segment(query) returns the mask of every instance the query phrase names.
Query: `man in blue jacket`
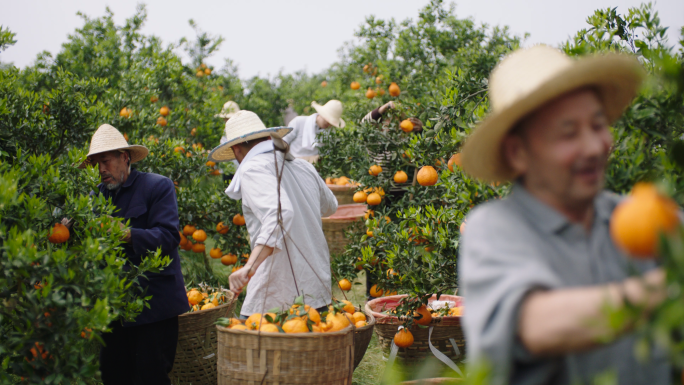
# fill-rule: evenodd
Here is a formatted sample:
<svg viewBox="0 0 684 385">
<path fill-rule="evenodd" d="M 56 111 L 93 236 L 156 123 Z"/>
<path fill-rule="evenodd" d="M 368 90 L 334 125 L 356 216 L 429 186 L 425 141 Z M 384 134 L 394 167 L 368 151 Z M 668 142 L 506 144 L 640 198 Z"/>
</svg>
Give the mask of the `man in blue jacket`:
<svg viewBox="0 0 684 385">
<path fill-rule="evenodd" d="M 105 343 L 100 355 L 100 367 L 104 384 L 171 384 L 168 376 L 174 361 L 178 336 L 178 316 L 189 310 L 177 247 L 180 241 L 178 212 L 174 186 L 171 180 L 160 175 L 131 170 L 130 165 L 146 157 L 149 151 L 145 146 L 129 145 L 120 132 L 111 125 L 105 124 L 98 128 L 92 139 L 87 159 L 79 168 L 98 165 L 102 183 L 98 185 L 99 193 L 112 200 L 117 209 L 113 215 L 125 221 L 130 220 L 130 228 L 125 234 L 123 247 L 129 263 L 137 266 L 147 254 L 161 248 L 162 254 L 171 257 L 171 264 L 158 273 L 148 273 L 139 285 L 152 297 L 149 304 L 133 322 L 122 323 L 117 321 L 112 326 L 112 332 L 102 335 Z"/>
</svg>

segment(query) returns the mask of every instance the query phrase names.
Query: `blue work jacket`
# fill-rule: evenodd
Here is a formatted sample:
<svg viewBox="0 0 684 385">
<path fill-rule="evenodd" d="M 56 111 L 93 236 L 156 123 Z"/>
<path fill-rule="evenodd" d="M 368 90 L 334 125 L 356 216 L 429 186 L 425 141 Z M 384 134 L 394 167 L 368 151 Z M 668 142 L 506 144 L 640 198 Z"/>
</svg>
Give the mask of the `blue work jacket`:
<svg viewBox="0 0 684 385">
<path fill-rule="evenodd" d="M 130 242 L 122 244 L 129 263 L 137 265 L 150 251 L 154 252 L 160 247 L 164 256 L 168 255 L 171 259 L 170 265 L 158 273 L 147 273 L 145 278 L 140 278 L 140 286 L 147 289 L 145 296 L 153 296 L 149 302 L 150 307 L 143 310 L 133 322 L 127 322 L 123 326 L 135 326 L 164 320 L 187 312 L 189 307 L 182 274 L 178 248 L 180 240 L 178 211 L 174 185 L 170 179 L 156 174 L 132 170 L 125 183 L 116 191 L 107 190 L 103 183 L 98 185 L 99 192 L 107 198 L 111 198 L 117 209 L 112 216 L 130 220 L 131 234 Z"/>
</svg>

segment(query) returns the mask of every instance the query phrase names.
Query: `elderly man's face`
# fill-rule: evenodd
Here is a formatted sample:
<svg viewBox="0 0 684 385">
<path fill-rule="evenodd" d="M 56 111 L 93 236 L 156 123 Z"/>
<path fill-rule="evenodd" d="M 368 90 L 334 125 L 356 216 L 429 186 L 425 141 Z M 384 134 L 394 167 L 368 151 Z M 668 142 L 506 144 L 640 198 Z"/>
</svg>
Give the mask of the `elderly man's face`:
<svg viewBox="0 0 684 385">
<path fill-rule="evenodd" d="M 92 165 L 98 164 L 99 170 L 102 182 L 108 190 L 117 190 L 126 180 L 129 173 L 129 154 L 116 151 L 111 151 L 94 155 L 90 157 Z"/>
<path fill-rule="evenodd" d="M 613 140 L 602 105 L 596 93 L 589 89 L 582 89 L 564 95 L 542 107 L 525 119 L 518 133 L 510 134 L 504 142 L 505 155 L 512 166 L 523 178 L 525 186 L 532 192 L 536 192 L 563 205 L 587 204 L 603 189 L 605 169 Z"/>
<path fill-rule="evenodd" d="M 320 115 L 319 114 L 316 118 L 316 124 L 322 129 L 326 129 L 332 125 L 324 118 Z"/>
</svg>

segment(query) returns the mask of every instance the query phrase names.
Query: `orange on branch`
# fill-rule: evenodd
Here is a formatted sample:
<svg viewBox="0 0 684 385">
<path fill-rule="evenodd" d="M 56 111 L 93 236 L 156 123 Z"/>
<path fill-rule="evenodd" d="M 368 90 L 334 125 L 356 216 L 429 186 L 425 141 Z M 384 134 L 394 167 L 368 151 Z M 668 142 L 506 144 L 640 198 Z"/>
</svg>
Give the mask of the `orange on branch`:
<svg viewBox="0 0 684 385">
<path fill-rule="evenodd" d="M 378 176 L 382 171 L 382 167 L 378 165 L 372 165 L 369 170 L 369 175 L 376 176 Z"/>
<path fill-rule="evenodd" d="M 426 326 L 430 324 L 432 320 L 432 315 L 425 305 L 422 305 L 414 312 L 413 316 L 416 320 L 415 322 L 420 325 Z"/>
<path fill-rule="evenodd" d="M 355 81 L 353 81 L 350 86 L 352 90 L 358 90 L 360 87 L 360 83 Z"/>
<path fill-rule="evenodd" d="M 70 237 L 70 233 L 67 227 L 60 223 L 55 223 L 52 229 L 48 238 L 49 242 L 56 244 L 60 244 L 68 241 Z"/>
<path fill-rule="evenodd" d="M 204 253 L 205 251 L 205 245 L 202 243 L 194 243 L 192 247 L 192 251 L 195 253 Z"/>
<path fill-rule="evenodd" d="M 222 264 L 228 266 L 228 265 L 232 265 L 236 264 L 238 259 L 237 255 L 229 253 L 230 254 L 223 255 L 221 258 L 221 262 Z"/>
<path fill-rule="evenodd" d="M 343 279 L 338 282 L 338 285 L 342 291 L 347 291 L 351 290 L 352 286 L 351 282 L 347 279 Z"/>
<path fill-rule="evenodd" d="M 413 131 L 414 127 L 413 123 L 410 120 L 406 119 L 400 123 L 400 127 L 402 130 L 403 131 L 407 133 Z"/>
<path fill-rule="evenodd" d="M 186 236 L 192 236 L 195 231 L 197 230 L 195 226 L 190 224 L 187 225 L 183 227 L 183 234 Z"/>
<path fill-rule="evenodd" d="M 374 192 L 374 193 L 369 194 L 367 199 L 366 201 L 368 205 L 375 206 L 380 204 L 382 199 L 380 195 L 380 194 Z"/>
<path fill-rule="evenodd" d="M 381 297 L 383 294 L 383 290 L 378 288 L 377 285 L 374 284 L 370 289 L 369 293 L 371 297 L 378 298 L 376 297 Z"/>
<path fill-rule="evenodd" d="M 158 97 L 153 95 L 153 96 L 150 97 L 150 101 L 151 103 L 155 103 L 159 100 Z"/>
<path fill-rule="evenodd" d="M 431 166 L 424 166 L 418 171 L 417 179 L 418 183 L 422 186 L 431 186 L 436 184 L 438 180 L 438 175 L 436 170 Z"/>
<path fill-rule="evenodd" d="M 209 68 L 205 68 L 204 70 L 204 74 L 208 76 L 209 75 L 211 75 L 212 71 L 213 70 Z"/>
<path fill-rule="evenodd" d="M 229 227 L 224 224 L 224 222 L 219 222 L 216 226 L 216 231 L 220 234 L 225 234 L 229 231 Z"/>
<path fill-rule="evenodd" d="M 192 235 L 193 239 L 198 242 L 204 242 L 207 238 L 206 232 L 205 231 L 200 229 L 201 230 L 196 230 Z"/>
<path fill-rule="evenodd" d="M 396 97 L 400 95 L 401 91 L 398 85 L 394 82 L 393 81 L 390 85 L 388 90 L 390 95 L 394 97 Z"/>
<path fill-rule="evenodd" d="M 222 250 L 219 248 L 212 248 L 209 254 L 212 259 L 217 259 L 222 258 Z"/>
<path fill-rule="evenodd" d="M 353 196 L 353 201 L 356 203 L 365 203 L 368 197 L 366 193 L 362 191 L 357 191 Z"/>
<path fill-rule="evenodd" d="M 450 171 L 454 171 L 453 167 L 454 165 L 460 167 L 461 165 L 460 157 L 460 153 L 459 153 L 452 155 L 452 156 L 449 160 L 447 165 Z"/>
<path fill-rule="evenodd" d="M 185 151 L 184 147 L 178 146 L 174 148 L 174 152 L 180 153 L 184 153 Z"/>
<path fill-rule="evenodd" d="M 161 126 L 163 127 L 167 125 L 168 124 L 167 120 L 163 117 L 158 117 L 156 121 L 156 124 Z"/>
<path fill-rule="evenodd" d="M 413 345 L 414 341 L 414 338 L 411 332 L 407 328 L 402 328 L 395 334 L 394 341 L 395 345 L 401 348 L 407 348 Z"/>
<path fill-rule="evenodd" d="M 232 221 L 234 225 L 241 226 L 246 224 L 244 216 L 238 213 L 234 216 Z"/>
<path fill-rule="evenodd" d="M 371 99 L 372 99 L 376 96 L 376 92 L 369 87 L 365 94 L 366 98 Z"/>
<path fill-rule="evenodd" d="M 169 115 L 170 111 L 170 109 L 166 106 L 164 106 L 160 108 L 160 114 L 164 117 Z"/>
<path fill-rule="evenodd" d="M 394 176 L 393 179 L 395 183 L 403 183 L 407 182 L 408 178 L 407 174 L 403 171 L 397 171 Z"/>
<path fill-rule="evenodd" d="M 326 82 L 325 80 L 321 82 L 321 87 L 327 87 L 327 83 L 328 85 L 327 80 Z"/>
</svg>

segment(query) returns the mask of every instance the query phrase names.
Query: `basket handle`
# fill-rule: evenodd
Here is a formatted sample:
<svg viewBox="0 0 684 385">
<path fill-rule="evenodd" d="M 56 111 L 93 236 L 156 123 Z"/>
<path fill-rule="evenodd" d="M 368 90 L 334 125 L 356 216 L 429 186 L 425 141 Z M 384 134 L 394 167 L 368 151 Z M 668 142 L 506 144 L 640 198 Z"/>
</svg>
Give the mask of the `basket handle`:
<svg viewBox="0 0 684 385">
<path fill-rule="evenodd" d="M 431 342 L 431 335 L 434 327 L 432 325 L 429 329 L 428 341 L 429 347 L 433 354 L 441 361 L 452 369 L 462 377 L 464 376 L 460 369 L 453 361 L 440 351 L 436 348 L 435 348 Z M 455 343 L 454 339 L 450 339 L 451 342 L 456 351 L 457 355 L 461 355 Z"/>
</svg>

